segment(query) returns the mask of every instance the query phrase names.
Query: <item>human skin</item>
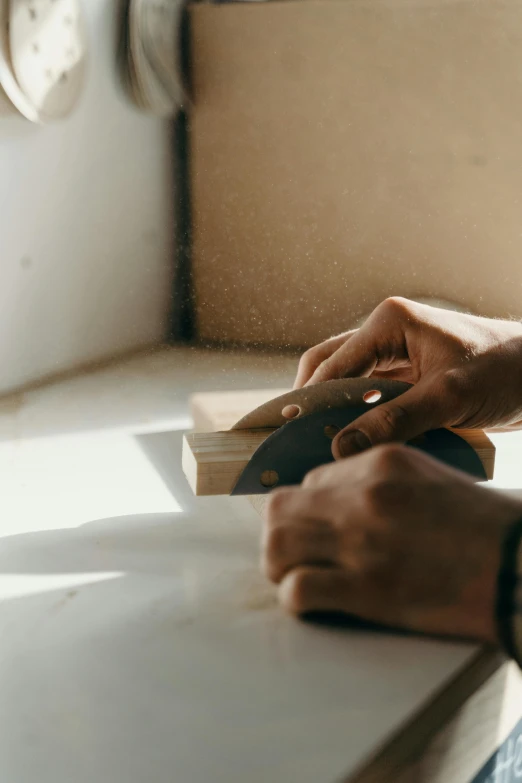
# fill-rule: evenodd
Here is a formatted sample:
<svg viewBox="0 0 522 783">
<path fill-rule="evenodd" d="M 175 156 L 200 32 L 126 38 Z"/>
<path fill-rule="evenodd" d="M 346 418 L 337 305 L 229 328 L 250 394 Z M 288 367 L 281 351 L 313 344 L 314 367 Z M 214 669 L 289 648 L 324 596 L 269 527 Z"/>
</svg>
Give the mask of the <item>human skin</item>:
<svg viewBox="0 0 522 783">
<path fill-rule="evenodd" d="M 272 493 L 267 505 L 262 544 L 262 562 L 266 575 L 279 585 L 280 602 L 290 611 L 297 614 L 318 610 L 339 611 L 383 624 L 428 633 L 497 642 L 495 607 L 502 548 L 508 529 L 522 517 L 522 502 L 474 483 L 469 477 L 401 444 L 427 430 L 443 426 L 514 429 L 522 427 L 522 324 L 481 318 L 393 298 L 380 304 L 361 328 L 333 338 L 307 351 L 300 361 L 295 387 L 343 377 L 376 377 L 412 382 L 412 388 L 396 399 L 371 409 L 337 435 L 332 448 L 337 461 L 311 472 L 300 487 L 284 488 Z"/>
</svg>

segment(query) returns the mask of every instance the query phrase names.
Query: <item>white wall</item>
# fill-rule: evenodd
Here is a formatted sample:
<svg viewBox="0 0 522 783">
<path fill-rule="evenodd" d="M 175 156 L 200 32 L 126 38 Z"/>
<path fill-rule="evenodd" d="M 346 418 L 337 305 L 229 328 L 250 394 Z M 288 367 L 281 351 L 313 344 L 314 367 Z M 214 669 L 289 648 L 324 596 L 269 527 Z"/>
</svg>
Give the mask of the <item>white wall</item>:
<svg viewBox="0 0 522 783">
<path fill-rule="evenodd" d="M 0 117 L 0 392 L 54 372 L 160 340 L 165 330 L 171 285 L 173 253 L 173 184 L 171 154 L 171 128 L 169 123 L 146 117 L 133 108 L 120 87 L 117 65 L 117 34 L 118 4 L 115 0 L 84 0 L 91 45 L 88 81 L 81 103 L 72 117 L 56 126 L 37 127 L 18 117 Z"/>
</svg>

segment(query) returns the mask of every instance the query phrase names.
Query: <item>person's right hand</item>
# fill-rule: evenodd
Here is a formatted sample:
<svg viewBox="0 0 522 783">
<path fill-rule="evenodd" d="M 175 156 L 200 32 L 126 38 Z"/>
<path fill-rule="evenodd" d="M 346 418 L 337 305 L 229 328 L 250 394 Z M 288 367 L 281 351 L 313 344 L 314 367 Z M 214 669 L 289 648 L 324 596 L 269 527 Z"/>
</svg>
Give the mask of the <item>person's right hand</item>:
<svg viewBox="0 0 522 783">
<path fill-rule="evenodd" d="M 360 329 L 337 336 L 308 350 L 301 358 L 294 388 L 338 378 L 353 377 L 374 377 L 405 381 L 415 385 L 393 401 L 375 407 L 340 432 L 333 441 L 333 453 L 337 458 L 351 455 L 378 444 L 394 441 L 405 442 L 431 429 L 448 426 L 465 428 L 510 429 L 522 427 L 522 326 L 519 322 L 488 319 L 431 307 L 400 298 L 391 298 L 379 305 Z"/>
</svg>

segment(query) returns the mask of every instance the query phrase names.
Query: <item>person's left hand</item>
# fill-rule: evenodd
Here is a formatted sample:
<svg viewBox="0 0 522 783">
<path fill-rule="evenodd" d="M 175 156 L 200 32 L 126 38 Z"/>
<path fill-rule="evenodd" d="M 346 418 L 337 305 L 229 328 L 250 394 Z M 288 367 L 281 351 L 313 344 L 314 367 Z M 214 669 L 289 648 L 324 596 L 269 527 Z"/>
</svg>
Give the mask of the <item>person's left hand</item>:
<svg viewBox="0 0 522 783">
<path fill-rule="evenodd" d="M 495 603 L 502 542 L 508 527 L 522 516 L 522 504 L 518 500 L 475 484 L 465 474 L 455 471 L 412 448 L 390 444 L 311 471 L 300 487 L 276 490 L 268 500 L 263 533 L 263 567 L 268 577 L 279 585 L 280 601 L 294 614 L 322 611 L 344 612 L 380 624 L 433 634 L 496 642 Z"/>
</svg>

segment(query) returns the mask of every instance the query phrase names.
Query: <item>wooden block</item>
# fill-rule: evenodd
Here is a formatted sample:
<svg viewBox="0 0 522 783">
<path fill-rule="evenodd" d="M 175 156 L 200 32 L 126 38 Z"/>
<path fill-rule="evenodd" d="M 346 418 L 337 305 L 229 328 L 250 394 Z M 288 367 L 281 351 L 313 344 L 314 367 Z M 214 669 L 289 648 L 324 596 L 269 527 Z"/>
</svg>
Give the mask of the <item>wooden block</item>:
<svg viewBox="0 0 522 783">
<path fill-rule="evenodd" d="M 482 463 L 488 480 L 492 480 L 494 476 L 495 460 L 496 448 L 488 436 L 483 430 L 477 429 L 459 429 L 449 428 L 466 441 L 477 453 Z"/>
<path fill-rule="evenodd" d="M 190 399 L 191 412 L 194 422 L 194 429 L 198 431 L 214 432 L 231 429 L 236 422 L 249 413 L 267 402 L 286 393 L 290 389 L 278 389 L 270 388 L 261 390 L 214 392 L 201 392 L 192 395 Z"/>
<path fill-rule="evenodd" d="M 269 429 L 261 430 L 233 430 L 222 432 L 192 433 L 185 435 L 183 445 L 183 469 L 192 489 L 196 495 L 209 495 L 230 494 L 242 472 L 258 447 L 275 430 Z M 475 449 L 484 466 L 488 479 L 493 479 L 495 448 L 485 433 L 480 430 L 459 430 L 458 434 Z"/>
<path fill-rule="evenodd" d="M 230 494 L 243 470 L 258 447 L 274 430 L 231 430 L 226 432 L 202 433 L 190 433 L 184 436 L 183 444 L 182 463 L 183 470 L 195 495 L 219 495 Z"/>
</svg>

